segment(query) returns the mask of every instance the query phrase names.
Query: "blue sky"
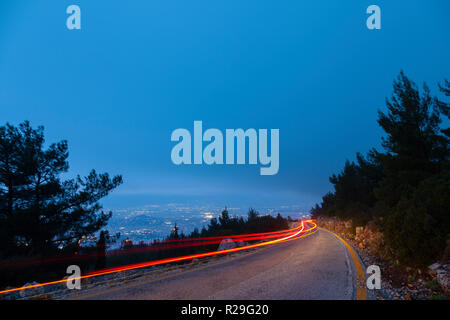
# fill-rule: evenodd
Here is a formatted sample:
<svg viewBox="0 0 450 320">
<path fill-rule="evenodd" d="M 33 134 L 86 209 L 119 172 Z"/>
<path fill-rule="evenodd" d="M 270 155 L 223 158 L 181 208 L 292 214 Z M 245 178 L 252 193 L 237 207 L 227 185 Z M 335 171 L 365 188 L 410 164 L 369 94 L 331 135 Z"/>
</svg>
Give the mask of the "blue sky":
<svg viewBox="0 0 450 320">
<path fill-rule="evenodd" d="M 45 125 L 47 142 L 68 139 L 70 151 L 70 174 L 87 174 L 91 168 L 124 176 L 125 183 L 103 203 L 113 207 L 124 207 L 158 201 L 167 202 L 182 200 L 208 201 L 232 205 L 236 202 L 247 206 L 295 204 L 310 206 L 331 188 L 327 178 L 342 167 L 346 159 L 354 159 L 356 151 L 365 152 L 372 146 L 378 146 L 382 132 L 376 123 L 377 109 L 383 109 L 385 98 L 391 94 L 392 82 L 402 68 L 417 83 L 426 81 L 435 93 L 437 81 L 450 77 L 449 1 L 404 1 L 245 1 L 239 0 L 217 1 L 169 1 L 5 0 L 0 3 L 0 124 L 30 120 L 34 126 Z M 192 130 L 193 120 L 202 120 L 204 128 L 280 128 L 280 170 L 276 176 L 259 176 L 259 166 L 175 166 L 170 159 L 171 147 L 170 134 L 176 127 Z M 66 7 L 71 4 L 80 5 L 82 13 L 82 30 L 69 31 L 66 27 Z M 366 28 L 366 8 L 372 4 L 380 5 L 382 12 L 382 30 L 371 31 Z"/>
</svg>

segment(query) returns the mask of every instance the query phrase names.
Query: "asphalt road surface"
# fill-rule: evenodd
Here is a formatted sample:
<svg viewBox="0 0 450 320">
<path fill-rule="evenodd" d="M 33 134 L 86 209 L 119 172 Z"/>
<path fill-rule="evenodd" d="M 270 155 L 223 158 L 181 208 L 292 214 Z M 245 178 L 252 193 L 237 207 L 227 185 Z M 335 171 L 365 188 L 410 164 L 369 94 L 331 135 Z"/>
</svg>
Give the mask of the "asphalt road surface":
<svg viewBox="0 0 450 320">
<path fill-rule="evenodd" d="M 356 273 L 355 264 L 345 245 L 333 235 L 323 230 L 319 230 L 307 237 L 265 247 L 250 253 L 244 253 L 234 258 L 221 258 L 216 261 L 222 262 L 209 267 L 193 268 L 187 272 L 151 281 L 138 282 L 131 285 L 126 284 L 115 287 L 80 292 L 79 299 L 148 299 L 152 300 L 161 299 L 270 299 L 290 300 L 306 299 L 334 299 L 343 300 L 356 298 Z"/>
</svg>

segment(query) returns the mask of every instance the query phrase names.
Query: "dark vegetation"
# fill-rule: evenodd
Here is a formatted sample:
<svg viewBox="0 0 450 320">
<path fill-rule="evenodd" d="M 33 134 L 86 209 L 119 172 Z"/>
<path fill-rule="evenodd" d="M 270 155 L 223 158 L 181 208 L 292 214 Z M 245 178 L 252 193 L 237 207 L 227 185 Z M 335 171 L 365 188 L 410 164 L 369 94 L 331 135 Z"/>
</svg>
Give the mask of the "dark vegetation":
<svg viewBox="0 0 450 320">
<path fill-rule="evenodd" d="M 443 122 L 448 124 L 449 112 L 449 104 L 431 95 L 426 83 L 421 93 L 415 83 L 409 80 L 402 71 L 394 82 L 392 98 L 386 100 L 387 112 L 379 111 L 378 123 L 386 134 L 382 139 L 383 152 L 372 148 L 366 156 L 358 153 L 354 162 L 347 161 L 342 171 L 329 177 L 335 190 L 324 196 L 320 205 L 316 205 L 311 211 L 313 217 L 324 216 L 337 217 L 343 219 L 352 219 L 354 226 L 361 225 L 373 220 L 377 223 L 384 235 L 385 241 L 392 251 L 392 257 L 404 264 L 415 266 L 424 266 L 437 260 L 443 252 L 450 237 L 449 201 L 450 189 L 449 150 L 448 146 L 450 130 L 442 127 L 442 118 L 447 119 Z M 446 80 L 438 87 L 447 98 L 450 94 L 450 83 Z"/>
</svg>

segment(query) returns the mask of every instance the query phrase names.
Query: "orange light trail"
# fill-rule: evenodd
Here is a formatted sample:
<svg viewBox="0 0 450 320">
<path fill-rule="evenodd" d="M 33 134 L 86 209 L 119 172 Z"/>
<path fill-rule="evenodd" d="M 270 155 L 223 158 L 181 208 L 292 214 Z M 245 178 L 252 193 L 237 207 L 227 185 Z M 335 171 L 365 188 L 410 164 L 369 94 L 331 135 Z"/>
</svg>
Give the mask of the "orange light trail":
<svg viewBox="0 0 450 320">
<path fill-rule="evenodd" d="M 200 258 L 229 253 L 260 247 L 292 240 L 304 233 L 317 229 L 317 225 L 311 220 L 305 220 L 300 222 L 299 226 L 295 228 L 287 230 L 284 233 L 294 230 L 299 230 L 281 238 L 236 248 L 215 251 L 170 258 L 140 263 L 132 264 L 124 266 L 104 269 L 91 272 L 79 277 L 71 278 L 71 281 L 80 279 L 80 280 L 114 273 L 158 265 Z M 0 291 L 0 294 L 3 294 L 18 291 L 62 283 L 67 282 L 67 279 L 53 281 L 34 285 L 32 285 Z M 305 223 L 311 223 L 313 226 L 305 230 Z M 241 235 L 243 236 L 256 235 L 254 234 L 250 234 L 248 235 Z M 281 231 L 277 232 L 281 234 Z"/>
<path fill-rule="evenodd" d="M 220 243 L 221 239 L 234 239 L 237 241 L 246 241 L 259 240 L 277 237 L 286 234 L 294 232 L 300 228 L 300 226 L 294 228 L 285 230 L 260 233 L 235 235 L 206 237 L 192 238 L 174 239 L 170 239 L 152 244 L 148 247 L 117 250 L 118 249 L 112 250 L 108 253 L 108 256 L 113 256 L 137 253 L 142 252 L 161 250 L 176 248 L 188 247 L 215 244 Z M 86 259 L 96 257 L 97 252 L 79 255 L 64 256 L 42 259 L 37 260 L 35 259 L 31 259 L 13 263 L 0 264 L 0 269 L 5 268 L 22 266 L 39 263 L 40 265 L 45 264 L 65 261 Z M 167 243 L 184 243 L 186 242 L 192 242 L 184 244 L 167 245 Z"/>
<path fill-rule="evenodd" d="M 171 239 L 165 240 L 159 243 L 176 242 L 182 241 L 180 242 L 189 241 L 197 241 L 217 239 L 226 239 L 230 238 L 233 239 L 243 237 L 258 236 L 271 235 L 275 234 L 291 232 L 299 229 L 301 227 L 299 226 L 294 228 L 285 230 L 276 231 L 260 233 L 247 234 L 235 235 L 222 236 L 206 237 L 193 238 L 175 239 Z"/>
</svg>

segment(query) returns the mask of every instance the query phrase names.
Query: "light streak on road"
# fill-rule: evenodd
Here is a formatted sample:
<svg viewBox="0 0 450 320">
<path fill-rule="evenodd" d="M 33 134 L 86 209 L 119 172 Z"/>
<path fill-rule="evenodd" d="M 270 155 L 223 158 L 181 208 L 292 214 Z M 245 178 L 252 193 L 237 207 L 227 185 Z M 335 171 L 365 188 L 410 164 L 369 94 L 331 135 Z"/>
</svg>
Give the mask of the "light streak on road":
<svg viewBox="0 0 450 320">
<path fill-rule="evenodd" d="M 291 229 L 260 233 L 221 236 L 190 238 L 174 239 L 169 239 L 150 244 L 148 247 L 114 250 L 108 251 L 108 256 L 115 256 L 145 252 L 163 250 L 177 248 L 199 246 L 215 244 L 219 243 L 224 239 L 229 239 L 237 241 L 254 241 L 278 237 L 284 234 L 292 233 L 298 230 L 300 226 Z M 96 252 L 78 255 L 62 256 L 49 258 L 31 259 L 21 261 L 12 263 L 0 264 L 0 269 L 30 265 L 34 265 L 37 263 L 40 265 L 74 260 L 78 261 L 97 257 L 98 253 Z M 182 243 L 180 244 L 170 244 L 172 243 Z"/>
<path fill-rule="evenodd" d="M 191 238 L 175 239 L 171 239 L 165 240 L 161 243 L 173 242 L 186 241 L 200 241 L 210 239 L 208 240 L 217 239 L 229 239 L 227 238 L 235 239 L 243 237 L 256 236 L 273 235 L 283 233 L 292 232 L 297 230 L 301 227 L 299 226 L 294 228 L 285 230 L 276 231 L 260 233 L 246 234 L 237 235 L 221 236 L 207 237 Z"/>
<path fill-rule="evenodd" d="M 91 272 L 76 278 L 71 278 L 71 281 L 81 279 L 79 280 L 125 271 L 159 265 L 170 263 L 177 262 L 223 254 L 236 252 L 249 249 L 270 245 L 296 239 L 303 236 L 301 235 L 314 230 L 317 229 L 317 224 L 315 224 L 313 220 L 303 220 L 298 227 L 283 231 L 279 231 L 275 233 L 289 233 L 283 237 L 273 240 L 230 249 L 220 250 L 209 252 L 189 255 L 146 262 L 127 265 L 119 267 L 108 268 Z M 67 279 L 63 279 L 54 281 L 38 284 L 4 290 L 0 292 L 2 294 L 18 291 L 40 287 L 63 283 L 67 282 Z M 305 230 L 305 223 L 313 224 L 313 226 Z M 253 236 L 256 234 L 250 234 L 246 235 L 239 235 L 243 237 L 248 236 Z M 225 238 L 231 238 L 230 236 Z"/>
</svg>

